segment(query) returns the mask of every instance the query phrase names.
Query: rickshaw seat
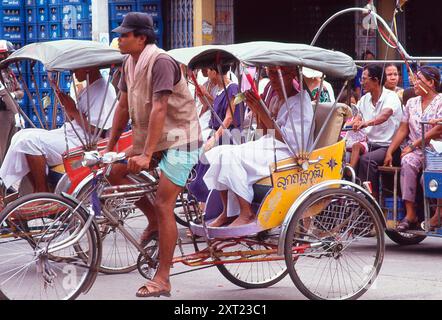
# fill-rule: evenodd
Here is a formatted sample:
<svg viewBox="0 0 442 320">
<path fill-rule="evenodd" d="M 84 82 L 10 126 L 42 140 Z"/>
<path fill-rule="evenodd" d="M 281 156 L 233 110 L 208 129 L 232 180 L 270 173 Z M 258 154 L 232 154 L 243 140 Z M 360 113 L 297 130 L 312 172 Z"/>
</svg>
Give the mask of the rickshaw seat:
<svg viewBox="0 0 442 320">
<path fill-rule="evenodd" d="M 345 122 L 351 115 L 351 108 L 347 105 L 343 103 L 337 103 L 337 104 L 323 132 L 315 148 L 317 149 L 331 145 L 339 141 L 340 134 L 343 126 Z M 321 129 L 324 125 L 326 119 L 333 105 L 330 101 L 325 103 L 319 103 L 315 115 L 315 123 L 314 138 L 316 139 Z M 317 103 L 313 103 L 313 107 L 314 109 Z"/>
</svg>

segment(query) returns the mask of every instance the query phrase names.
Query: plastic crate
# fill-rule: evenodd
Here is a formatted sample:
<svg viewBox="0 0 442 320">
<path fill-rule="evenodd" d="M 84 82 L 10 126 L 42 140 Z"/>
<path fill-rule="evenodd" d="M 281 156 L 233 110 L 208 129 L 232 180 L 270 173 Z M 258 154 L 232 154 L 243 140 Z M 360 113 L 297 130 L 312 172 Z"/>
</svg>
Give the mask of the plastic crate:
<svg viewBox="0 0 442 320">
<path fill-rule="evenodd" d="M 48 1 L 49 0 L 25 0 L 25 5 L 28 6 L 43 6 L 47 5 Z"/>
<path fill-rule="evenodd" d="M 62 0 L 62 3 L 67 4 L 65 3 L 78 4 L 84 2 L 84 0 Z"/>
<path fill-rule="evenodd" d="M 148 13 L 153 18 L 161 18 L 161 1 L 139 1 L 137 5 L 137 11 L 142 12 Z"/>
<path fill-rule="evenodd" d="M 69 92 L 71 87 L 72 81 L 72 76 L 69 72 L 65 72 L 60 75 L 60 79 L 59 86 L 60 90 L 63 91 Z"/>
<path fill-rule="evenodd" d="M 23 47 L 24 45 L 25 47 L 25 41 L 21 40 L 9 40 L 13 45 L 14 49 L 17 50 Z"/>
<path fill-rule="evenodd" d="M 30 43 L 39 41 L 38 40 L 38 29 L 37 24 L 30 24 L 26 25 L 26 41 Z"/>
<path fill-rule="evenodd" d="M 1 30 L 1 35 L 3 39 L 11 41 L 24 41 L 25 39 L 25 28 L 24 24 L 8 24 L 4 23 Z"/>
<path fill-rule="evenodd" d="M 3 8 L 18 7 L 23 7 L 23 0 L 2 0 L 2 6 Z"/>
<path fill-rule="evenodd" d="M 48 8 L 47 6 L 38 6 L 37 9 L 37 19 L 38 23 L 46 23 L 48 20 L 49 19 Z"/>
<path fill-rule="evenodd" d="M 49 40 L 50 33 L 49 24 L 47 23 L 42 23 L 37 25 L 38 40 Z"/>
<path fill-rule="evenodd" d="M 43 73 L 39 74 L 39 89 L 44 90 L 51 90 L 49 78 L 47 74 L 46 73 Z"/>
<path fill-rule="evenodd" d="M 33 24 L 37 23 L 37 7 L 31 6 L 33 7 L 27 7 L 25 10 L 26 17 L 25 19 L 27 24 Z"/>
<path fill-rule="evenodd" d="M 48 0 L 48 4 L 51 6 L 56 5 L 62 5 L 63 1 L 61 0 Z"/>
<path fill-rule="evenodd" d="M 70 29 L 64 29 L 62 25 L 61 38 L 64 39 L 70 39 L 74 38 L 74 29 L 68 28 Z"/>
<path fill-rule="evenodd" d="M 77 39 L 91 39 L 92 37 L 92 29 L 91 22 L 79 22 L 78 24 L 77 22 L 77 27 L 74 32 L 74 37 Z"/>
<path fill-rule="evenodd" d="M 12 23 L 17 24 L 26 22 L 25 21 L 25 16 L 24 11 L 25 9 L 21 7 L 13 8 L 3 7 L 0 11 L 0 21 L 3 23 Z"/>
<path fill-rule="evenodd" d="M 56 5 L 52 6 L 49 6 L 48 11 L 48 18 L 49 22 L 58 22 L 63 20 L 62 10 L 62 6 Z"/>
<path fill-rule="evenodd" d="M 163 30 L 163 24 L 162 19 L 153 19 L 153 23 L 154 31 L 157 36 L 161 36 L 162 38 Z"/>
<path fill-rule="evenodd" d="M 49 23 L 50 34 L 49 37 L 50 40 L 60 40 L 62 37 L 62 27 L 61 23 L 57 22 L 53 23 Z"/>
<path fill-rule="evenodd" d="M 71 4 L 69 5 L 63 5 L 61 8 L 61 19 L 64 21 L 73 21 L 73 23 L 75 23 L 80 20 L 87 19 L 89 16 L 88 8 L 83 4 Z"/>
<path fill-rule="evenodd" d="M 131 2 L 121 2 L 117 3 L 109 3 L 109 18 L 112 20 L 123 20 L 124 17 L 130 12 L 132 12 L 137 11 L 136 4 L 137 3 Z"/>
</svg>

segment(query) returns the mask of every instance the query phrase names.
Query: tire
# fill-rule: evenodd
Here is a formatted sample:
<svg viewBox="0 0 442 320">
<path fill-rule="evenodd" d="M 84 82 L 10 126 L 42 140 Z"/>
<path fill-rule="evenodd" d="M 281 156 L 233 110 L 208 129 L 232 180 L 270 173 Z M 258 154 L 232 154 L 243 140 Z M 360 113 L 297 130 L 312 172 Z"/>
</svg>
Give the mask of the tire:
<svg viewBox="0 0 442 320">
<path fill-rule="evenodd" d="M 102 217 L 97 217 L 97 222 L 100 233 L 100 237 L 102 244 L 102 257 L 99 269 L 99 272 L 106 274 L 123 274 L 131 272 L 137 269 L 137 261 L 139 253 L 138 249 L 126 238 L 118 228 L 114 225 L 103 215 Z M 117 205 L 110 204 L 105 206 L 131 235 L 134 239 L 139 240 L 144 229 L 147 225 L 147 219 L 140 209 L 134 206 L 126 209 L 120 210 Z M 78 199 L 82 199 L 88 194 L 92 187 L 92 182 L 88 182 L 78 193 Z M 91 200 L 86 200 L 84 205 L 91 211 Z M 102 185 L 105 187 L 110 185 Z M 115 204 L 118 200 L 118 199 L 115 200 Z"/>
<path fill-rule="evenodd" d="M 0 293 L 0 298 L 15 300 L 63 300 L 74 299 L 88 288 L 95 279 L 96 271 L 100 261 L 101 245 L 96 227 L 93 221 L 88 228 L 84 230 L 89 214 L 74 202 L 61 196 L 47 193 L 28 195 L 20 198 L 7 206 L 0 215 L 0 225 L 3 230 L 0 240 Z M 53 252 L 47 252 L 51 247 L 65 243 L 69 239 L 81 244 L 82 251 L 75 250 L 75 244 Z"/>
<path fill-rule="evenodd" d="M 309 299 L 356 299 L 366 292 L 376 278 L 382 265 L 385 247 L 384 238 L 384 225 L 380 217 L 381 213 L 360 193 L 354 191 L 337 188 L 322 190 L 308 197 L 295 213 L 288 227 L 285 242 L 285 258 L 289 274 L 296 287 Z"/>
<path fill-rule="evenodd" d="M 415 245 L 421 243 L 426 237 L 427 236 L 416 235 L 408 233 L 402 233 L 392 230 L 386 230 L 386 233 L 389 238 L 396 243 L 400 245 Z"/>
<path fill-rule="evenodd" d="M 216 265 L 221 274 L 229 281 L 237 286 L 247 289 L 267 288 L 281 281 L 287 274 L 287 269 L 283 260 L 278 260 L 274 261 L 250 262 L 221 264 Z M 260 250 L 275 249 L 278 244 L 266 244 L 266 240 L 262 241 L 257 241 L 254 239 L 248 239 L 252 241 L 243 241 L 239 242 L 234 246 L 229 247 L 229 251 L 239 251 Z M 256 255 L 249 258 L 264 258 L 270 255 Z M 233 258 L 237 260 L 237 256 Z"/>
</svg>

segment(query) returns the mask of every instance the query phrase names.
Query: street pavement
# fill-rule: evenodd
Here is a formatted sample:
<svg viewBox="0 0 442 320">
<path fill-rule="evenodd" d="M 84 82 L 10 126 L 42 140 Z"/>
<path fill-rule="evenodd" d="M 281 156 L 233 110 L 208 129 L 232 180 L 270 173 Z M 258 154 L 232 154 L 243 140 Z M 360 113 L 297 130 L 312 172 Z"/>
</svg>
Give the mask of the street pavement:
<svg viewBox="0 0 442 320">
<path fill-rule="evenodd" d="M 406 299 L 417 300 L 425 299 L 427 300 L 442 299 L 442 239 L 432 238 L 425 239 L 421 244 L 412 246 L 400 246 L 394 243 L 386 237 L 386 251 L 383 265 L 380 273 L 376 281 L 369 291 L 359 299 L 386 300 L 402 300 Z M 150 298 L 165 300 L 221 300 L 240 301 L 245 299 L 250 300 L 302 300 L 306 299 L 294 286 L 289 276 L 270 288 L 248 290 L 240 288 L 231 283 L 215 268 L 210 268 L 171 277 L 172 293 L 171 298 Z M 143 284 L 144 278 L 135 271 L 129 274 L 117 275 L 99 275 L 94 285 L 88 294 L 80 296 L 79 299 L 86 300 L 105 300 L 109 299 L 128 300 L 137 300 L 135 294 L 138 288 Z M 177 265 L 171 270 L 174 273 L 193 269 L 182 265 Z M 192 250 L 189 245 L 186 250 Z"/>
</svg>

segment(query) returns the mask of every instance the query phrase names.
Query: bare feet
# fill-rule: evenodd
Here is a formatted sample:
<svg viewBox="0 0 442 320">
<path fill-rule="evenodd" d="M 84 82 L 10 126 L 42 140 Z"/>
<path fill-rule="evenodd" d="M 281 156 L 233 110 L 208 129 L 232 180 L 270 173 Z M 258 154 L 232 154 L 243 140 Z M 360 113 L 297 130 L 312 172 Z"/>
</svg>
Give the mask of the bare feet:
<svg viewBox="0 0 442 320">
<path fill-rule="evenodd" d="M 254 214 L 250 214 L 248 215 L 240 215 L 234 222 L 229 225 L 229 227 L 233 227 L 247 224 L 251 223 L 255 221 L 255 216 Z"/>
<path fill-rule="evenodd" d="M 230 219 L 227 217 L 227 213 L 223 211 L 216 219 L 209 224 L 209 227 L 220 227 L 228 223 Z"/>
</svg>

